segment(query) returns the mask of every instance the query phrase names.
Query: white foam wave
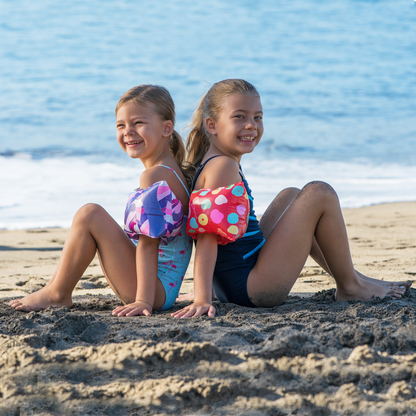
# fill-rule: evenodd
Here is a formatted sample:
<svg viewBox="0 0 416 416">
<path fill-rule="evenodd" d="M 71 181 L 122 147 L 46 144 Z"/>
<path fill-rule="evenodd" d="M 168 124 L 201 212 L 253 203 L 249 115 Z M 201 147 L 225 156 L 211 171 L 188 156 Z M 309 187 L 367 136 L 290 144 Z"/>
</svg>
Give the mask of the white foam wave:
<svg viewBox="0 0 416 416">
<path fill-rule="evenodd" d="M 110 162 L 100 163 L 92 163 L 84 158 L 72 158 L 33 160 L 24 158 L 0 158 L 0 181 L 1 185 L 0 208 L 0 229 L 18 229 L 44 227 L 69 227 L 76 211 L 84 204 L 91 202 L 101 204 L 121 225 L 128 193 L 139 185 L 139 177 L 144 168 L 140 162 L 128 160 L 124 165 Z M 254 196 L 257 214 L 262 214 L 278 192 L 286 187 L 293 186 L 300 188 L 312 180 L 322 180 L 331 184 L 339 195 L 342 207 L 357 207 L 388 202 L 416 201 L 416 166 L 407 167 L 393 164 L 386 164 L 377 166 L 362 162 L 351 163 L 293 159 L 276 159 L 270 160 L 259 157 L 246 158 L 242 164 Z"/>
<path fill-rule="evenodd" d="M 316 180 L 326 181 L 336 190 L 343 208 L 355 208 L 379 203 L 416 201 L 416 166 L 405 166 L 389 163 L 390 164 L 375 165 L 364 161 L 351 163 L 335 161 L 329 161 L 294 159 L 278 159 L 272 160 L 259 157 L 242 162 L 243 168 L 253 192 L 255 199 L 256 213 L 262 214 L 275 196 L 284 188 L 293 186 L 301 189 L 306 183 Z"/>
<path fill-rule="evenodd" d="M 124 208 L 129 192 L 139 186 L 139 176 L 143 170 L 142 163 L 122 165 L 111 163 L 91 163 L 87 160 L 82 158 L 49 159 L 35 160 L 17 158 L 0 158 L 0 174 L 1 188 L 0 211 L 0 228 L 7 229 L 17 229 L 41 227 L 69 227 L 76 211 L 84 204 L 93 202 L 102 205 L 120 224 L 123 219 Z"/>
</svg>

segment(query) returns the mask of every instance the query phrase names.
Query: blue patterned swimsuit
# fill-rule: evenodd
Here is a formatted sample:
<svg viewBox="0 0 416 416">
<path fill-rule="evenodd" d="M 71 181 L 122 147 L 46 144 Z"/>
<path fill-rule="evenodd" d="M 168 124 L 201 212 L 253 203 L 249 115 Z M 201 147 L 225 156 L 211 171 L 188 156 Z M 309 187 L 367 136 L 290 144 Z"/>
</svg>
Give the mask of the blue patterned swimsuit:
<svg viewBox="0 0 416 416">
<path fill-rule="evenodd" d="M 165 310 L 171 308 L 176 300 L 190 260 L 192 252 L 192 239 L 186 235 L 186 228 L 187 216 L 183 214 L 183 223 L 176 237 L 167 239 L 163 237 L 159 245 L 158 258 L 158 271 L 157 275 L 163 286 L 165 291 L 166 301 L 160 310 Z M 152 225 L 156 229 L 165 229 L 166 225 L 157 218 L 152 218 Z M 158 165 L 172 171 L 177 177 L 183 186 L 189 196 L 188 190 L 180 178 L 174 170 L 167 166 L 163 165 Z M 137 245 L 137 238 L 133 238 L 127 233 L 135 245 Z"/>
</svg>

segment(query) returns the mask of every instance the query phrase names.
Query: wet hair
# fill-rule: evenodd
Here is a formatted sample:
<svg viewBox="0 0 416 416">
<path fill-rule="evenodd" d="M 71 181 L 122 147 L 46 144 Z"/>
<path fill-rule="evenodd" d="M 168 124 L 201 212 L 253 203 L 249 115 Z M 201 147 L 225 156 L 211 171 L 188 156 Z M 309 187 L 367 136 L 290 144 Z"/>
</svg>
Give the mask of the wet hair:
<svg viewBox="0 0 416 416">
<path fill-rule="evenodd" d="M 132 88 L 122 95 L 117 104 L 115 111 L 116 115 L 120 108 L 127 103 L 133 103 L 141 105 L 145 107 L 151 107 L 162 120 L 171 120 L 174 126 L 175 122 L 175 108 L 173 100 L 167 89 L 161 86 L 144 84 Z M 190 187 L 192 183 L 192 178 L 189 172 L 189 163 L 185 161 L 185 147 L 181 136 L 174 130 L 169 139 L 169 146 L 170 150 Z"/>
<path fill-rule="evenodd" d="M 242 79 L 227 79 L 213 84 L 209 90 L 202 98 L 197 109 L 194 112 L 190 126 L 191 130 L 188 136 L 186 147 L 188 160 L 192 166 L 194 171 L 196 170 L 203 159 L 210 146 L 210 138 L 209 133 L 206 129 L 205 121 L 209 117 L 215 121 L 218 120 L 226 98 L 233 94 L 243 94 L 260 97 L 258 92 L 252 84 Z"/>
</svg>

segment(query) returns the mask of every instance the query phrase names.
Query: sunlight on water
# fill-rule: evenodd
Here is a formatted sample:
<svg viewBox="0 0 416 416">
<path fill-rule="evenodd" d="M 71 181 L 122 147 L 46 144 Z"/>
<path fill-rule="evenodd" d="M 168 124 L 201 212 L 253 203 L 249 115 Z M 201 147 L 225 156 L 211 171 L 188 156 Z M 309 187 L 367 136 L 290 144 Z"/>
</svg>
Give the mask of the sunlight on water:
<svg viewBox="0 0 416 416">
<path fill-rule="evenodd" d="M 177 127 L 183 134 L 199 99 L 214 82 L 226 78 L 244 78 L 255 84 L 261 95 L 265 113 L 265 135 L 254 155 L 246 157 L 243 162 L 256 198 L 258 213 L 262 212 L 281 186 L 301 185 L 320 176 L 333 184 L 345 206 L 357 206 L 386 201 L 415 199 L 416 127 L 415 118 L 416 68 L 416 31 L 414 7 L 403 1 L 372 0 L 276 2 L 269 0 L 255 4 L 249 1 L 200 3 L 187 0 L 180 3 L 119 1 L 105 2 L 76 0 L 69 3 L 23 0 L 18 2 L 0 1 L 0 172 L 1 179 L 0 222 L 3 228 L 27 224 L 68 224 L 77 208 L 93 196 L 116 216 L 142 168 L 125 157 L 115 141 L 114 110 L 118 98 L 130 87 L 143 83 L 162 84 L 170 90 L 177 106 Z M 28 213 L 23 189 L 29 184 L 32 209 Z M 277 169 L 266 169 L 256 163 L 261 158 Z M 107 188 L 100 183 L 102 176 L 110 184 Z M 392 184 L 385 172 L 400 182 Z M 63 183 L 71 190 L 65 193 L 62 189 Z"/>
</svg>

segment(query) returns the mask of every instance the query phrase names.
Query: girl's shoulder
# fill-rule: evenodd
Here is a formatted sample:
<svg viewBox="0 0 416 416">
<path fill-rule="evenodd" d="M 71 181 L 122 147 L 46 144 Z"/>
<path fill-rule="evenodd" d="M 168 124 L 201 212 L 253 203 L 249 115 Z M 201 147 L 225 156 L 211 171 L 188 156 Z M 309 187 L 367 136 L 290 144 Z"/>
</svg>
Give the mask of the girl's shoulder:
<svg viewBox="0 0 416 416">
<path fill-rule="evenodd" d="M 145 170 L 140 176 L 140 189 L 146 189 L 158 182 L 164 181 L 168 186 L 170 190 L 181 202 L 184 207 L 185 214 L 187 214 L 187 208 L 189 200 L 189 190 L 186 184 L 185 178 L 181 179 L 179 175 L 174 168 L 166 165 L 157 165 L 152 167 Z"/>
<path fill-rule="evenodd" d="M 219 168 L 219 167 L 231 169 L 237 169 L 238 171 L 239 165 L 233 158 L 225 155 L 215 155 L 213 156 L 204 158 L 201 164 L 205 164 L 205 168 L 209 167 L 212 168 L 212 167 Z"/>
<path fill-rule="evenodd" d="M 198 180 L 199 187 L 214 189 L 223 186 L 227 186 L 232 183 L 235 183 L 241 180 L 238 163 L 230 157 L 226 156 L 219 156 L 211 159 L 207 158 L 204 162 L 208 161 L 202 171 L 200 177 L 201 181 Z"/>
<path fill-rule="evenodd" d="M 158 167 L 160 166 L 155 166 L 145 170 L 140 176 L 140 187 L 141 189 L 145 189 L 157 182 L 162 181 L 167 181 L 167 177 L 168 178 L 170 173 L 171 173 L 169 169 L 163 168 Z"/>
</svg>

